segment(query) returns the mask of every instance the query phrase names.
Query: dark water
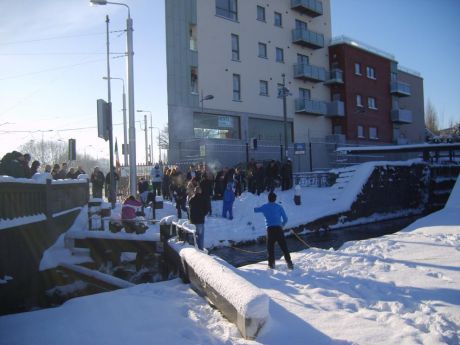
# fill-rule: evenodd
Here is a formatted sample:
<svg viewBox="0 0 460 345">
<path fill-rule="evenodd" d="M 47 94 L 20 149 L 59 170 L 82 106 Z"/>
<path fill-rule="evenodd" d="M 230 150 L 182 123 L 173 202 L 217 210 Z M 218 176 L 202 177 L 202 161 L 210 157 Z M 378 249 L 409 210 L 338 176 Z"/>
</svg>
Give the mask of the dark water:
<svg viewBox="0 0 460 345">
<path fill-rule="evenodd" d="M 335 251 L 339 248 L 346 242 L 374 238 L 389 234 L 395 233 L 404 228 L 419 218 L 414 216 L 361 225 L 334 230 L 314 232 L 300 236 L 304 243 L 294 236 L 286 239 L 290 252 L 302 251 L 309 248 L 305 244 L 311 247 L 325 249 L 333 248 Z M 265 243 L 257 244 L 233 247 L 218 248 L 210 251 L 210 254 L 218 256 L 232 265 L 236 267 L 267 260 L 266 247 Z M 283 254 L 282 253 L 277 243 L 275 246 L 275 255 L 278 260 Z"/>
</svg>

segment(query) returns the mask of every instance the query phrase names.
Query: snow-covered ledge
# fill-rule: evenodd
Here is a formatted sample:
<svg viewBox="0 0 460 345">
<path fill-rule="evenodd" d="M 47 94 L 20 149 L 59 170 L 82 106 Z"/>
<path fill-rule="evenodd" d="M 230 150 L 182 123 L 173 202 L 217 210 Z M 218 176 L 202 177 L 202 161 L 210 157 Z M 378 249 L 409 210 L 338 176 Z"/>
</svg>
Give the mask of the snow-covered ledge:
<svg viewBox="0 0 460 345">
<path fill-rule="evenodd" d="M 192 287 L 199 293 L 203 295 L 224 314 L 225 317 L 236 324 L 243 337 L 247 339 L 255 339 L 257 335 L 268 319 L 269 313 L 269 298 L 263 291 L 252 284 L 239 275 L 236 270 L 222 259 L 212 256 L 207 255 L 200 251 L 188 246 L 186 247 L 178 246 L 176 248 L 184 264 L 186 265 L 185 270 L 188 274 Z"/>
</svg>

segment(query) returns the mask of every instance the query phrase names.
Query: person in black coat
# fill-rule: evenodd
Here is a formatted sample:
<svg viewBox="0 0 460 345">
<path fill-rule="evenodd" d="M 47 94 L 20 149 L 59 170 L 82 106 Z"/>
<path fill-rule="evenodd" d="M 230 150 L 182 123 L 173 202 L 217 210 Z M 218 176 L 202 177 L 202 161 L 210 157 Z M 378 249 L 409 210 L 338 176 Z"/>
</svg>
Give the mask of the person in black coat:
<svg viewBox="0 0 460 345">
<path fill-rule="evenodd" d="M 199 249 L 203 250 L 204 246 L 204 227 L 205 217 L 208 212 L 208 201 L 203 195 L 200 187 L 198 185 L 194 190 L 194 195 L 190 198 L 189 203 L 189 217 L 190 223 L 195 225 L 197 238 L 197 244 Z"/>
<path fill-rule="evenodd" d="M 282 190 L 287 190 L 291 188 L 292 188 L 292 162 L 288 157 L 288 159 L 282 166 L 281 170 L 282 186 Z"/>
<path fill-rule="evenodd" d="M 213 189 L 213 185 L 212 174 L 208 173 L 209 172 L 205 172 L 202 174 L 202 178 L 199 184 L 200 186 L 203 197 L 208 201 L 208 214 L 212 216 L 212 208 L 211 201 Z"/>
<path fill-rule="evenodd" d="M 99 169 L 99 167 L 95 167 L 93 172 L 91 176 L 92 190 L 92 196 L 95 198 L 102 198 L 102 192 L 104 185 L 105 180 L 104 175 Z"/>
</svg>

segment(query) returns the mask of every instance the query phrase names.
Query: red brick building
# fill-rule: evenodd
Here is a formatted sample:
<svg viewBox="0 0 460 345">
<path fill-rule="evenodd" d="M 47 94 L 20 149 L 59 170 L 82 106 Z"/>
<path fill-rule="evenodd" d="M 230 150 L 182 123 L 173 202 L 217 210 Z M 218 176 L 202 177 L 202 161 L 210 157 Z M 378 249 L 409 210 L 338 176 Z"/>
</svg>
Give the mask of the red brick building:
<svg viewBox="0 0 460 345">
<path fill-rule="evenodd" d="M 330 87 L 332 100 L 339 100 L 345 102 L 345 116 L 332 118 L 333 134 L 343 134 L 348 142 L 367 144 L 386 144 L 396 142 L 395 135 L 401 124 L 412 124 L 412 115 L 410 110 L 400 110 L 399 105 L 399 98 L 410 96 L 411 92 L 409 84 L 398 81 L 397 62 L 392 55 L 342 36 L 332 40 L 329 50 L 329 56 L 331 71 L 331 78 L 326 82 Z"/>
</svg>

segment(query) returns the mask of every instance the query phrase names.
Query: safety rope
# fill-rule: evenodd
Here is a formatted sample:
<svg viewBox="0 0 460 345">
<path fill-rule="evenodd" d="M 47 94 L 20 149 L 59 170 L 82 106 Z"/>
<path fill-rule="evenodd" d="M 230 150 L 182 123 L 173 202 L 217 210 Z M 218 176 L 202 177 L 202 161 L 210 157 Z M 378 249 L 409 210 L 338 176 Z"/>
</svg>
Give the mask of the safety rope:
<svg viewBox="0 0 460 345">
<path fill-rule="evenodd" d="M 311 246 L 306 243 L 295 231 L 292 231 L 292 232 L 299 241 L 304 244 L 307 248 L 311 248 Z"/>
<path fill-rule="evenodd" d="M 232 246 L 229 248 L 235 249 L 235 250 L 247 253 L 253 254 L 257 254 L 266 253 L 266 250 L 260 251 L 252 251 L 243 249 L 236 247 Z"/>
</svg>

